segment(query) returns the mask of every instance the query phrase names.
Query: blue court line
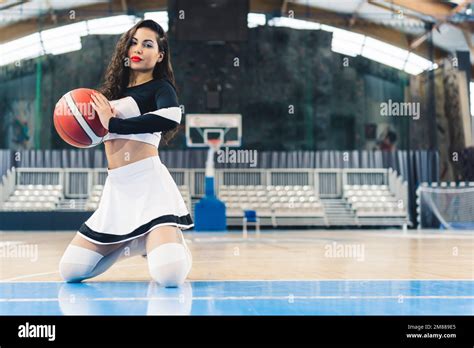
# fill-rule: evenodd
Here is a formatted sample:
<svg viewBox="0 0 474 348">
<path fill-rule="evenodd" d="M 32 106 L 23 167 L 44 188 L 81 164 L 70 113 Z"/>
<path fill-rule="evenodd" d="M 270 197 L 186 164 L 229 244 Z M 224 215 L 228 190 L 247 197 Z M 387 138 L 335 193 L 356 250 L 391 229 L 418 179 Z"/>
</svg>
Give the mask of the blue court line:
<svg viewBox="0 0 474 348">
<path fill-rule="evenodd" d="M 474 315 L 474 280 L 317 280 L 294 281 L 191 281 L 178 288 L 163 288 L 153 282 L 87 282 L 76 284 L 69 284 L 61 282 L 0 282 L 0 315 L 160 315 L 164 314 L 173 315 Z"/>
</svg>

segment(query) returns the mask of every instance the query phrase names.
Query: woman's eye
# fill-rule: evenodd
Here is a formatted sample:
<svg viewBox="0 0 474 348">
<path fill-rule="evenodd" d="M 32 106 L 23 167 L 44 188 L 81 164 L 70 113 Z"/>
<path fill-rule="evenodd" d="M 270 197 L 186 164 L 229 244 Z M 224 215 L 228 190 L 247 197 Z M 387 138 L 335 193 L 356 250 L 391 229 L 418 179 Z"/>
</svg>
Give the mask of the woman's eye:
<svg viewBox="0 0 474 348">
<path fill-rule="evenodd" d="M 147 44 L 146 47 L 151 48 L 154 46 L 150 44 Z"/>
</svg>

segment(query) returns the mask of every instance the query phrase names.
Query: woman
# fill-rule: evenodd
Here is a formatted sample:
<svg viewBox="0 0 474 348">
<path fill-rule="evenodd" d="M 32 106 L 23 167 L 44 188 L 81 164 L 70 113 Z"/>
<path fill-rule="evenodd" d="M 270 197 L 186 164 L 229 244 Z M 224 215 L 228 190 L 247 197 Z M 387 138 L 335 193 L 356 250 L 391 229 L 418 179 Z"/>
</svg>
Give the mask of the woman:
<svg viewBox="0 0 474 348">
<path fill-rule="evenodd" d="M 176 132 L 181 120 L 181 111 L 177 99 L 167 37 L 161 26 L 152 20 L 141 20 L 120 38 L 105 75 L 105 81 L 100 91 L 92 96 L 92 105 L 102 124 L 110 132 L 103 138 L 108 162 L 108 174 L 98 208 L 90 218 L 84 222 L 65 252 L 60 262 L 60 275 L 68 282 L 76 282 L 96 276 L 104 272 L 122 258 L 147 254 L 149 272 L 153 280 L 167 287 L 175 287 L 183 283 L 191 268 L 192 258 L 184 240 L 181 230 L 193 227 L 193 222 L 177 187 L 166 167 L 161 162 L 158 155 L 158 147 L 162 133 L 167 142 Z"/>
</svg>

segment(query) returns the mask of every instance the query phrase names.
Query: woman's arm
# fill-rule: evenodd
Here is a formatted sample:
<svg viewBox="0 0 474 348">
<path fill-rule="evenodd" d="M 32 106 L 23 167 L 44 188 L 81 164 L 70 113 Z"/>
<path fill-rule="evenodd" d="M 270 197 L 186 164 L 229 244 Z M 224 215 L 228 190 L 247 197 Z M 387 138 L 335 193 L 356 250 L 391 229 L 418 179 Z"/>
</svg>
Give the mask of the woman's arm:
<svg viewBox="0 0 474 348">
<path fill-rule="evenodd" d="M 108 128 L 109 132 L 120 134 L 130 134 L 151 133 L 171 130 L 180 124 L 181 118 L 181 109 L 178 107 L 172 107 L 170 108 L 165 108 L 161 109 L 135 117 L 124 119 L 113 117 L 109 118 Z"/>
<path fill-rule="evenodd" d="M 101 124 L 112 133 L 121 134 L 130 134 L 151 133 L 170 130 L 179 125 L 181 121 L 181 109 L 178 103 L 176 93 L 171 85 L 166 84 L 156 92 L 155 96 L 156 110 L 134 117 L 123 119 L 115 117 L 117 112 L 110 104 L 106 97 L 99 93 L 92 94 L 93 101 L 91 103 L 93 107 L 100 119 Z"/>
<path fill-rule="evenodd" d="M 166 84 L 159 89 L 155 95 L 156 110 L 135 117 L 124 119 L 113 117 L 109 119 L 108 128 L 109 132 L 120 134 L 131 134 L 150 133 L 162 131 L 167 131 L 172 129 L 179 125 L 181 121 L 181 109 L 178 103 L 176 94 L 171 85 Z"/>
</svg>

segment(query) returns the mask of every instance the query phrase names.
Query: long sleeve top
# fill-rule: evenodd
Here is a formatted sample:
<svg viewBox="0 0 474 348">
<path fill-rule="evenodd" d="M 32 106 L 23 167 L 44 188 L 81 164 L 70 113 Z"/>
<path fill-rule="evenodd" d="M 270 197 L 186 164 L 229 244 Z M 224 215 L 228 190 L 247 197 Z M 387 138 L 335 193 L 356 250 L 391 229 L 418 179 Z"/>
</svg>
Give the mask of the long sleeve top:
<svg viewBox="0 0 474 348">
<path fill-rule="evenodd" d="M 169 130 L 180 124 L 181 120 L 181 109 L 179 106 L 176 92 L 172 84 L 167 79 L 155 79 L 142 84 L 127 88 L 124 92 L 124 97 L 117 100 L 110 101 L 110 103 L 117 111 L 117 116 L 110 119 L 108 127 L 110 132 L 104 137 L 103 141 L 119 138 L 140 141 L 154 145 L 158 148 L 161 137 L 161 132 Z"/>
</svg>

